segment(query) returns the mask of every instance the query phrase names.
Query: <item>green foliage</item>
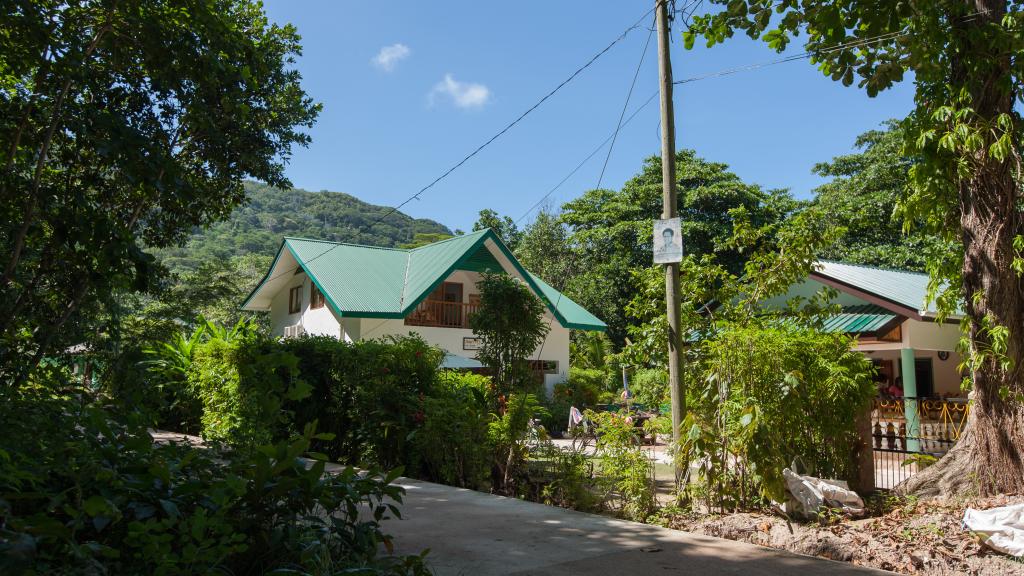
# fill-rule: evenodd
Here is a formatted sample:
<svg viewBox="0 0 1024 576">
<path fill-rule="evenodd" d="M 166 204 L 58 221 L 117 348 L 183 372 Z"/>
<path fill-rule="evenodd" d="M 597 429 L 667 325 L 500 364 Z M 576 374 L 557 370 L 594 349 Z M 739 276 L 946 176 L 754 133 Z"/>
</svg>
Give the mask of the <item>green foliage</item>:
<svg viewBox="0 0 1024 576">
<path fill-rule="evenodd" d="M 514 393 L 508 396 L 506 405 L 500 414 L 493 414 L 488 427 L 488 440 L 494 451 L 494 458 L 496 489 L 507 494 L 513 494 L 517 485 L 525 474 L 525 464 L 528 454 L 528 444 L 536 430 L 531 426 L 534 416 L 545 414 L 543 406 L 533 394 L 521 393 Z"/>
<path fill-rule="evenodd" d="M 300 378 L 298 357 L 284 349 L 276 342 L 251 333 L 232 336 L 227 332 L 220 332 L 196 348 L 189 369 L 189 384 L 198 396 L 203 408 L 201 419 L 202 434 L 205 439 L 225 442 L 238 447 L 251 447 L 269 443 L 288 434 L 293 422 L 291 411 L 286 409 L 286 404 L 307 398 L 312 387 Z"/>
<path fill-rule="evenodd" d="M 469 318 L 474 333 L 482 339 L 482 347 L 478 354 L 478 359 L 493 371 L 495 382 L 500 392 L 507 394 L 513 391 L 526 389 L 532 385 L 526 360 L 541 343 L 548 332 L 549 326 L 544 320 L 545 306 L 523 282 L 510 276 L 502 274 L 484 274 L 477 285 L 480 292 L 480 305 L 476 313 Z"/>
<path fill-rule="evenodd" d="M 838 241 L 821 252 L 821 258 L 891 268 L 924 271 L 927 259 L 938 251 L 955 251 L 955 247 L 940 243 L 936 237 L 927 234 L 919 224 L 910 223 L 909 230 L 905 229 L 903 220 L 895 214 L 898 204 L 909 192 L 908 171 L 915 159 L 904 155 L 904 132 L 895 121 L 885 123 L 885 130 L 873 130 L 860 135 L 854 143 L 861 152 L 837 157 L 814 167 L 814 173 L 824 177 L 831 177 L 832 181 L 817 188 L 814 206 L 820 210 L 825 220 L 842 224 L 845 231 Z"/>
<path fill-rule="evenodd" d="M 490 402 L 488 398 L 491 384 L 488 378 L 472 374 L 451 373 L 440 377 L 431 392 L 424 400 L 422 425 L 415 433 L 413 440 L 418 458 L 419 476 L 425 479 L 459 487 L 484 489 L 488 486 L 493 454 L 488 438 Z"/>
<path fill-rule="evenodd" d="M 542 485 L 536 499 L 546 504 L 584 511 L 598 511 L 601 505 L 596 489 L 593 461 L 588 452 L 590 445 L 586 438 L 577 436 L 569 447 L 558 447 L 550 442 L 542 442 L 530 451 L 531 462 L 548 473 L 541 479 Z"/>
<path fill-rule="evenodd" d="M 798 458 L 820 477 L 851 479 L 853 447 L 860 441 L 853 422 L 875 393 L 871 380 L 872 369 L 869 359 L 853 349 L 851 339 L 842 334 L 825 334 L 791 321 L 775 321 L 764 325 L 724 326 L 719 336 L 709 343 L 704 384 L 694 392 L 690 412 L 684 424 L 684 441 L 678 452 L 685 462 L 698 462 L 701 481 L 710 494 L 708 505 L 728 508 L 749 507 L 769 498 L 779 501 L 783 495 L 782 470 Z"/>
<path fill-rule="evenodd" d="M 189 434 L 197 434 L 201 432 L 202 403 L 197 392 L 189 386 L 189 377 L 194 355 L 207 333 L 207 325 L 202 325 L 187 336 L 180 332 L 174 333 L 169 342 L 159 342 L 154 347 L 143 350 L 150 359 L 144 362 L 149 378 L 145 379 L 145 385 L 156 395 L 156 399 L 142 409 L 157 413 L 156 425 L 162 429 L 174 430 Z"/>
<path fill-rule="evenodd" d="M 915 89 L 915 107 L 900 126 L 904 136 L 903 156 L 914 159 L 908 170 L 909 191 L 896 206 L 906 231 L 919 229 L 954 248 L 930 253 L 925 265 L 931 277 L 929 292 L 943 315 L 964 312 L 962 347 L 967 353 L 977 405 L 983 407 L 972 416 L 973 425 L 981 436 L 998 433 L 1007 412 L 1024 413 L 1024 390 L 1016 371 L 1024 360 L 1024 332 L 1018 329 L 1024 319 L 1019 297 L 1024 285 L 1019 247 L 1024 245 L 1020 151 L 1024 140 L 1024 122 L 1018 104 L 1024 85 L 1024 62 L 1013 56 L 1024 50 L 1024 15 L 1019 2 L 930 2 L 893 5 L 890 10 L 879 10 L 875 2 L 784 1 L 774 6 L 758 0 L 714 0 L 709 10 L 695 17 L 683 39 L 688 47 L 701 35 L 710 47 L 741 31 L 781 52 L 798 33 L 807 37 L 805 46 L 819 70 L 834 81 L 858 85 L 871 97 L 912 75 Z M 1024 439 L 1019 435 L 991 447 L 966 448 L 976 472 L 985 477 L 982 493 L 1017 492 L 1022 490 Z M 1007 355 L 1000 355 L 995 337 L 1003 335 L 995 326 L 1007 328 Z"/>
<path fill-rule="evenodd" d="M 524 267 L 560 291 L 564 292 L 568 280 L 584 272 L 580 267 L 580 259 L 570 242 L 568 228 L 560 219 L 559 215 L 541 207 L 534 220 L 523 229 L 514 253 Z"/>
<path fill-rule="evenodd" d="M 318 421 L 320 429 L 335 436 L 330 442 L 317 443 L 317 449 L 344 463 L 375 465 L 385 468 L 404 466 L 411 472 L 415 471 L 414 447 L 409 438 L 422 422 L 425 395 L 429 394 L 435 384 L 436 372 L 442 358 L 441 352 L 417 337 L 394 338 L 346 343 L 325 335 L 285 340 L 275 346 L 296 357 L 300 377 L 311 388 L 307 398 L 289 403 L 288 408 L 295 412 L 295 421 L 301 423 Z"/>
<path fill-rule="evenodd" d="M 570 242 L 576 251 L 577 272 L 566 285 L 567 294 L 607 323 L 609 335 L 618 346 L 622 346 L 633 318 L 625 308 L 634 296 L 633 273 L 652 265 L 652 222 L 662 214 L 662 174 L 660 157 L 651 157 L 646 160 L 640 172 L 626 183 L 620 191 L 592 190 L 564 205 L 561 219 L 571 230 Z M 764 190 L 755 185 L 744 183 L 723 164 L 710 162 L 700 158 L 691 150 L 677 152 L 676 167 L 678 182 L 678 210 L 682 223 L 682 241 L 685 253 L 698 259 L 713 255 L 728 272 L 739 273 L 747 256 L 727 242 L 733 233 L 731 210 L 743 207 L 754 225 L 764 225 L 780 221 L 801 205 L 786 192 L 779 190 Z"/>
<path fill-rule="evenodd" d="M 217 263 L 252 254 L 270 257 L 279 249 L 282 236 L 301 237 L 368 245 L 393 247 L 405 243 L 417 244 L 426 239 L 450 237 L 451 231 L 439 223 L 425 219 L 414 219 L 400 212 L 392 214 L 382 221 L 377 223 L 391 208 L 366 203 L 349 194 L 326 191 L 314 192 L 293 188 L 278 188 L 254 182 L 245 182 L 246 203 L 234 210 L 226 220 L 204 229 L 194 231 L 183 246 L 164 249 L 157 252 L 161 260 L 170 270 L 181 275 L 197 270 L 207 262 Z M 269 262 L 258 273 L 263 274 L 269 266 Z"/>
<path fill-rule="evenodd" d="M 570 358 L 572 366 L 590 369 L 605 369 L 609 359 L 614 353 L 613 345 L 606 333 L 593 331 L 576 331 L 570 343 Z"/>
<path fill-rule="evenodd" d="M 631 418 L 623 414 L 608 412 L 595 412 L 587 410 L 586 416 L 593 424 L 597 438 L 596 456 L 600 463 L 599 481 L 603 486 L 606 503 L 625 518 L 637 521 L 645 521 L 656 509 L 653 464 L 638 442 L 636 428 Z"/>
<path fill-rule="evenodd" d="M 509 248 L 514 251 L 517 249 L 522 234 L 519 230 L 515 222 L 508 216 L 499 216 L 498 213 L 490 209 L 484 209 L 479 212 L 478 219 L 473 226 L 472 231 L 477 231 L 487 229 L 491 229 L 505 244 Z"/>
<path fill-rule="evenodd" d="M 413 239 L 408 242 L 397 244 L 397 248 L 410 249 L 416 248 L 448 239 L 455 237 L 450 234 L 437 232 L 433 233 L 416 232 L 413 237 Z"/>
<path fill-rule="evenodd" d="M 181 6 L 135 1 L 111 3 L 88 0 L 70 4 L 53 1 L 34 2 L 5 15 L 0 46 L 4 58 L 0 75 L 0 138 L 5 142 L 0 157 L 0 245 L 4 246 L 0 277 L 0 381 L 20 386 L 48 353 L 93 340 L 107 329 L 107 316 L 116 315 L 122 294 L 152 291 L 160 270 L 149 250 L 179 244 L 192 230 L 224 219 L 245 197 L 242 181 L 248 177 L 285 187 L 284 166 L 293 148 L 310 142 L 302 130 L 311 126 L 320 110 L 301 89 L 294 59 L 301 49 L 295 27 L 270 24 L 257 1 L 223 0 Z"/>
<path fill-rule="evenodd" d="M 314 434 L 311 426 L 300 436 L 244 454 L 172 444 L 155 444 L 144 428 L 120 421 L 94 403 L 42 395 L 5 398 L 0 408 L 7 427 L 0 441 L 0 505 L 5 521 L 0 527 L 0 571 L 6 574 L 264 574 L 278 569 L 301 574 L 360 570 L 361 574 L 426 574 L 421 557 L 380 556 L 380 546 L 392 547 L 380 524 L 389 517 L 398 517 L 403 490 L 390 484 L 398 474 L 360 473 L 351 468 L 327 475 L 323 461 L 308 466 L 300 457 L 308 452 Z M 50 433 L 37 433 L 43 425 Z"/>
<path fill-rule="evenodd" d="M 634 401 L 650 409 L 655 409 L 669 402 L 668 375 L 667 371 L 663 369 L 639 369 L 632 374 L 630 386 Z"/>
<path fill-rule="evenodd" d="M 571 406 L 581 410 L 594 406 L 598 403 L 603 386 L 604 373 L 596 370 L 588 370 L 570 367 L 570 381 L 557 384 L 553 387 L 552 395 L 545 403 L 547 414 L 542 420 L 542 424 L 549 433 L 559 435 L 564 434 L 568 429 L 569 413 Z"/>
</svg>

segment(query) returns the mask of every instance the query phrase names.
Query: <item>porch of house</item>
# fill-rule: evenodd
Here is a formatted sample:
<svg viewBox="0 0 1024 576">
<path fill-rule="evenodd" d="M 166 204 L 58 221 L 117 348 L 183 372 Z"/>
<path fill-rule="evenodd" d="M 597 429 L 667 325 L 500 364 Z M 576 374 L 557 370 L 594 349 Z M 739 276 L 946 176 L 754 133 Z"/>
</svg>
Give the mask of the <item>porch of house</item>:
<svg viewBox="0 0 1024 576">
<path fill-rule="evenodd" d="M 949 450 L 959 438 L 969 414 L 969 401 L 962 390 L 961 357 L 956 348 L 959 338 L 957 325 L 907 319 L 901 324 L 895 338 L 859 341 L 857 349 L 870 358 L 876 368 L 875 382 L 879 393 L 871 407 L 871 441 L 873 452 L 875 487 L 879 489 L 891 489 Z"/>
</svg>

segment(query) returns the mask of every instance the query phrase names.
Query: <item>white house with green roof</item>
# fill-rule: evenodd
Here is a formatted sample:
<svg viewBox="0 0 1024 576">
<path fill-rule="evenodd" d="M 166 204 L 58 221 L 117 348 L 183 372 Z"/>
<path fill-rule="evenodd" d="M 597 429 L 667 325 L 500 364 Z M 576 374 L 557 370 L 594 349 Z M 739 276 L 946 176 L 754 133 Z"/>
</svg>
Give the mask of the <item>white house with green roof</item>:
<svg viewBox="0 0 1024 576">
<path fill-rule="evenodd" d="M 940 321 L 934 303 L 927 303 L 928 275 L 920 273 L 827 261 L 821 261 L 815 264 L 807 279 L 791 287 L 787 295 L 767 301 L 768 306 L 780 306 L 788 299 L 799 296 L 809 297 L 825 287 L 832 287 L 839 293 L 833 302 L 841 307 L 842 312 L 826 320 L 825 330 L 847 333 L 858 338 L 856 348 L 872 359 L 878 370 L 878 384 L 881 389 L 898 382 L 902 384 L 903 394 L 910 397 L 960 397 L 962 376 L 959 372 L 960 356 L 956 351 L 959 338 L 960 315 L 954 314 Z"/>
<path fill-rule="evenodd" d="M 270 312 L 273 336 L 329 335 L 349 342 L 415 333 L 449 353 L 445 363 L 453 367 L 479 366 L 475 359 L 480 342 L 469 327 L 469 318 L 480 304 L 477 283 L 483 272 L 504 272 L 524 282 L 544 302 L 551 329 L 543 345 L 533 354 L 535 371 L 542 373 L 547 387 L 567 379 L 569 366 L 569 336 L 571 330 L 605 330 L 605 323 L 536 276 L 526 271 L 502 241 L 488 229 L 411 249 L 384 248 L 297 238 L 285 238 L 267 274 L 244 302 L 243 310 Z"/>
</svg>

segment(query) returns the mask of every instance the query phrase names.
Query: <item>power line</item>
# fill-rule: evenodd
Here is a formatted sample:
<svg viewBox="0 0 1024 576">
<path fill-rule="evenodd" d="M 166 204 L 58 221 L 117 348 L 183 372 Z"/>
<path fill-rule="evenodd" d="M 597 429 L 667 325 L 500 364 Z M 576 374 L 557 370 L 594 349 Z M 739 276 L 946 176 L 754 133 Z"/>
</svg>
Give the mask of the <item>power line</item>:
<svg viewBox="0 0 1024 576">
<path fill-rule="evenodd" d="M 607 166 L 613 151 L 618 134 L 622 126 L 623 119 L 628 108 L 635 86 L 649 47 L 651 38 L 653 37 L 654 29 L 651 29 L 648 36 L 642 53 L 631 83 L 628 93 L 617 122 L 616 128 L 603 165 L 595 188 L 599 189 L 601 185 Z"/>
<path fill-rule="evenodd" d="M 634 30 L 653 12 L 655 8 L 651 8 L 626 29 L 610 43 L 592 57 L 553 89 L 546 94 L 524 112 L 494 135 L 431 182 L 396 206 L 392 207 L 368 226 L 367 229 L 371 229 L 412 201 L 418 200 L 420 195 L 434 186 L 514 127 L 521 121 L 578 76 L 600 58 L 629 35 Z M 328 253 L 338 246 L 337 244 L 306 261 L 308 263 Z M 284 273 L 265 279 L 262 283 L 274 280 L 284 275 Z"/>
<path fill-rule="evenodd" d="M 515 222 L 517 224 L 527 217 L 530 213 L 538 207 L 563 185 L 567 181 L 574 175 L 591 159 L 607 145 L 614 138 L 615 134 L 614 132 L 607 137 L 596 147 L 560 181 L 535 203 Z M 645 108 L 658 96 L 658 92 L 656 91 L 650 95 L 644 103 L 639 106 L 624 120 L 619 128 L 620 129 L 626 126 Z"/>
<path fill-rule="evenodd" d="M 390 210 L 373 224 L 375 225 L 418 197 L 424 192 L 431 188 L 511 129 L 527 116 L 574 79 L 617 44 L 627 37 L 629 33 L 638 28 L 640 24 L 654 9 L 648 11 L 603 49 L 596 54 L 583 65 L 514 120 L 450 168 L 414 194 Z"/>
</svg>

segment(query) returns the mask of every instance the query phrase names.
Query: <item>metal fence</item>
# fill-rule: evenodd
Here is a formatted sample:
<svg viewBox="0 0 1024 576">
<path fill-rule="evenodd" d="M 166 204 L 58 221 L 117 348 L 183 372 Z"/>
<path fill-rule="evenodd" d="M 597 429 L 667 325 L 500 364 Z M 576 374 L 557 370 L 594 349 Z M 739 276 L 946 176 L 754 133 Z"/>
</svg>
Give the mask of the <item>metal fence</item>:
<svg viewBox="0 0 1024 576">
<path fill-rule="evenodd" d="M 939 458 L 955 445 L 964 429 L 970 409 L 969 401 L 965 399 L 955 399 L 908 397 L 879 397 L 873 401 L 871 418 L 875 489 L 891 489 Z"/>
</svg>

